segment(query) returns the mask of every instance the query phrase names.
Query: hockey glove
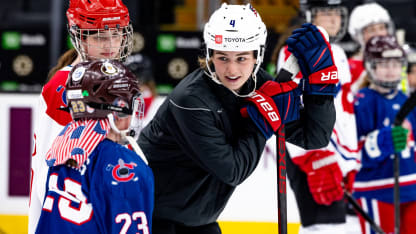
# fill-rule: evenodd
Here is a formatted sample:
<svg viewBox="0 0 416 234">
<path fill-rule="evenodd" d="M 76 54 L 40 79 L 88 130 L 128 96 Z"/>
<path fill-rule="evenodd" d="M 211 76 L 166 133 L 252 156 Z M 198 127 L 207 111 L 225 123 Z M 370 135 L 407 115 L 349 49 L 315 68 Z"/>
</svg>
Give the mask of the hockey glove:
<svg viewBox="0 0 416 234">
<path fill-rule="evenodd" d="M 303 85 L 302 85 L 304 93 L 308 94 L 323 95 L 334 95 L 336 90 L 335 86 L 338 82 L 338 71 L 335 65 L 330 45 L 324 38 L 321 32 L 313 24 L 308 23 L 301 26 L 303 27 L 293 31 L 291 36 L 285 41 L 288 45 L 288 50 L 297 58 L 300 69 L 304 78 Z"/>
<path fill-rule="evenodd" d="M 406 148 L 407 142 L 408 129 L 406 129 L 401 126 L 396 126 L 392 128 L 392 136 L 394 148 L 395 153 L 396 152 L 400 152 Z"/>
<path fill-rule="evenodd" d="M 379 162 L 383 161 L 392 154 L 399 152 L 406 148 L 408 130 L 400 126 L 397 126 L 393 128 L 389 127 L 386 127 L 379 129 L 373 131 L 368 134 L 365 141 L 364 148 L 370 159 L 375 162 Z"/>
<path fill-rule="evenodd" d="M 315 202 L 322 205 L 329 205 L 333 202 L 342 199 L 344 194 L 343 188 L 341 183 L 343 179 L 342 173 L 339 166 L 333 153 L 327 150 L 320 150 L 318 151 L 309 151 L 306 155 L 299 157 L 293 158 L 293 162 L 299 166 L 307 175 L 307 179 L 310 191 Z"/>
<path fill-rule="evenodd" d="M 272 81 L 267 81 L 257 90 L 256 90 L 254 95 L 245 99 L 250 103 L 240 110 L 243 117 L 250 117 L 265 137 L 267 139 L 271 137 L 278 129 L 283 122 L 283 124 L 299 119 L 300 91 L 294 81 L 279 83 Z"/>
<path fill-rule="evenodd" d="M 353 186 L 357 172 L 356 170 L 351 170 L 353 171 L 348 172 L 346 176 L 345 176 L 343 180 L 344 188 L 347 192 L 352 193 L 353 191 Z"/>
</svg>

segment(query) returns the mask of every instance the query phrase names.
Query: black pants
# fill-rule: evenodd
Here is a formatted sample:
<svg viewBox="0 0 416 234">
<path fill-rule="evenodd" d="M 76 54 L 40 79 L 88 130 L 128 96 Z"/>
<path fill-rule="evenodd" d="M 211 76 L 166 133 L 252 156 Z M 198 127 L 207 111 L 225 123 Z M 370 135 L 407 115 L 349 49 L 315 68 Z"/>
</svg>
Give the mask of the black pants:
<svg viewBox="0 0 416 234">
<path fill-rule="evenodd" d="M 287 173 L 290 183 L 292 189 L 293 189 L 299 210 L 300 217 L 302 225 L 306 227 L 311 225 L 318 224 L 327 224 L 346 223 L 346 213 L 347 209 L 345 201 L 342 198 L 340 201 L 336 201 L 330 204 L 329 206 L 317 204 L 314 200 L 310 191 L 307 180 L 307 175 L 296 165 L 293 162 L 290 158 L 288 151 L 286 151 L 287 157 Z"/>
<path fill-rule="evenodd" d="M 152 233 L 155 234 L 221 234 L 221 231 L 219 226 L 217 222 L 212 223 L 210 224 L 199 226 L 185 226 L 181 224 L 172 221 L 160 219 L 156 219 L 154 218 L 152 222 Z"/>
</svg>

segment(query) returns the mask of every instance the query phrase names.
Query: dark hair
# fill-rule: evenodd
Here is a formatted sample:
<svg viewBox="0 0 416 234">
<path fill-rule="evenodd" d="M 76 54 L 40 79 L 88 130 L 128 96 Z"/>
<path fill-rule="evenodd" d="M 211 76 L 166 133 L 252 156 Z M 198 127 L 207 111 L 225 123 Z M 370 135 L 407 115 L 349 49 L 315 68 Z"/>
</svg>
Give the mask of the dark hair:
<svg viewBox="0 0 416 234">
<path fill-rule="evenodd" d="M 66 66 L 71 64 L 77 57 L 78 56 L 77 51 L 73 48 L 65 52 L 58 60 L 57 64 L 50 70 L 48 74 L 47 81 L 48 81 L 54 76 L 57 71 Z"/>
</svg>

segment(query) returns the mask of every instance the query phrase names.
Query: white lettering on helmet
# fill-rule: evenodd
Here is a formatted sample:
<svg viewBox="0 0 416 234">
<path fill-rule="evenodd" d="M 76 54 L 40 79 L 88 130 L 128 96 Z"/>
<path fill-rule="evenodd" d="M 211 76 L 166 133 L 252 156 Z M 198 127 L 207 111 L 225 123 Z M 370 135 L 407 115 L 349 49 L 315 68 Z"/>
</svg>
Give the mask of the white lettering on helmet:
<svg viewBox="0 0 416 234">
<path fill-rule="evenodd" d="M 397 49 L 390 50 L 386 50 L 382 52 L 382 56 L 383 58 L 387 58 L 402 57 L 403 56 L 403 52 L 399 49 L 395 48 Z"/>
<path fill-rule="evenodd" d="M 121 18 L 119 17 L 110 17 L 106 18 L 103 18 L 102 21 L 109 21 L 114 20 L 118 20 Z"/>
</svg>

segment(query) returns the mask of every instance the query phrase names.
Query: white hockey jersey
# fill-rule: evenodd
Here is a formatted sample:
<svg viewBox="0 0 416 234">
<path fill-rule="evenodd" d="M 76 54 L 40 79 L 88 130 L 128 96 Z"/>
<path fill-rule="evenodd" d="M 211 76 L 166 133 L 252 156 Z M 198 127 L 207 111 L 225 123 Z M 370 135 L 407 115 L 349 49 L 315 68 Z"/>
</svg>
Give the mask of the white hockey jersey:
<svg viewBox="0 0 416 234">
<path fill-rule="evenodd" d="M 336 111 L 336 120 L 329 144 L 328 146 L 318 150 L 329 150 L 335 154 L 338 162 L 344 177 L 350 171 L 359 169 L 359 163 L 358 158 L 359 150 L 356 135 L 356 124 L 353 105 L 353 95 L 350 89 L 351 76 L 347 58 L 345 53 L 341 47 L 335 44 L 331 44 L 333 55 L 338 71 L 340 81 L 338 84 L 338 92 L 334 99 L 334 103 Z M 308 151 L 289 143 L 286 143 L 289 154 L 292 158 L 304 156 Z M 288 52 L 281 52 L 279 59 L 280 60 L 282 56 L 288 57 Z M 282 66 L 282 62 L 278 62 L 278 66 Z"/>
<path fill-rule="evenodd" d="M 43 88 L 38 103 L 38 108 L 36 109 L 33 142 L 34 143 L 31 164 L 31 184 L 29 206 L 29 220 L 28 233 L 30 234 L 34 233 L 42 210 L 42 205 L 46 188 L 46 181 L 49 167 L 46 165 L 45 156 L 51 146 L 53 141 L 65 125 L 69 123 L 72 119 L 69 113 L 59 108 L 67 107 L 65 87 L 68 75 L 72 67 L 71 66 L 67 66 L 58 71 L 52 78 Z"/>
</svg>

